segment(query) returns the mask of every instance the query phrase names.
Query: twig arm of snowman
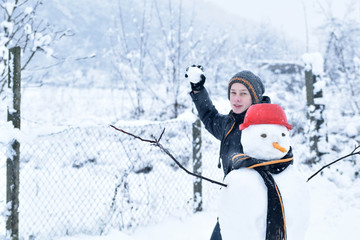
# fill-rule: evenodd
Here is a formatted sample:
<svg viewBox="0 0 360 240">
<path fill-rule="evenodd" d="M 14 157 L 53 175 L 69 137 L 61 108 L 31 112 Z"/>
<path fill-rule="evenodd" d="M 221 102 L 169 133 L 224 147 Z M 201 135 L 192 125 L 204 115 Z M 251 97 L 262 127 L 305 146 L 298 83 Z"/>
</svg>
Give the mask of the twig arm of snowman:
<svg viewBox="0 0 360 240">
<path fill-rule="evenodd" d="M 112 125 L 109 125 L 114 129 L 123 133 L 131 136 L 144 142 L 147 142 L 153 144 L 153 145 L 158 147 L 172 159 L 179 167 L 187 173 L 195 177 L 197 177 L 215 184 L 217 184 L 224 187 L 227 187 L 227 185 L 223 183 L 219 182 L 191 172 L 181 165 L 179 161 L 171 154 L 169 150 L 163 147 L 159 142 L 165 131 L 165 127 L 163 130 L 159 138 L 159 139 L 154 138 L 154 140 L 144 139 L 131 133 L 127 132 Z"/>
<path fill-rule="evenodd" d="M 353 151 L 349 154 L 338 159 L 326 165 L 321 168 L 311 176 L 308 178 L 307 183 L 310 180 L 324 169 L 327 167 L 328 167 L 337 162 L 351 156 L 355 155 L 360 154 L 360 150 L 357 150 L 360 148 L 360 144 L 359 146 L 356 146 Z"/>
</svg>

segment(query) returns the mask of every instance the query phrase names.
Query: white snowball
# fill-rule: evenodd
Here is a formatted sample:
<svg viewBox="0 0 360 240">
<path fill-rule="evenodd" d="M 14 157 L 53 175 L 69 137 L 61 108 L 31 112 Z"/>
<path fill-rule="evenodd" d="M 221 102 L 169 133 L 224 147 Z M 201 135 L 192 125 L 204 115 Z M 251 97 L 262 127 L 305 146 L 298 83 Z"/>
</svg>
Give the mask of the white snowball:
<svg viewBox="0 0 360 240">
<path fill-rule="evenodd" d="M 191 82 L 196 83 L 200 81 L 201 79 L 200 75 L 205 73 L 199 68 L 197 67 L 189 67 L 188 72 L 187 70 L 188 77 L 187 79 Z"/>
</svg>

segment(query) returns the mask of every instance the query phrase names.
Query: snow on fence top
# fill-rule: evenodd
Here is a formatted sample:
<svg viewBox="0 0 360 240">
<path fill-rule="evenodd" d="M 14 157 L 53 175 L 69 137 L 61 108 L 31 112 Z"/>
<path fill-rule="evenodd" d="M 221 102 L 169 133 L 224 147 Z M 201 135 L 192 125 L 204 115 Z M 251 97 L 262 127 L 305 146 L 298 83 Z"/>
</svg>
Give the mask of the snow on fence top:
<svg viewBox="0 0 360 240">
<path fill-rule="evenodd" d="M 323 74 L 324 64 L 324 60 L 321 54 L 321 53 L 316 52 L 314 53 L 307 53 L 302 55 L 302 59 L 305 65 L 305 70 L 308 71 L 312 70 L 313 74 L 321 76 Z"/>
</svg>

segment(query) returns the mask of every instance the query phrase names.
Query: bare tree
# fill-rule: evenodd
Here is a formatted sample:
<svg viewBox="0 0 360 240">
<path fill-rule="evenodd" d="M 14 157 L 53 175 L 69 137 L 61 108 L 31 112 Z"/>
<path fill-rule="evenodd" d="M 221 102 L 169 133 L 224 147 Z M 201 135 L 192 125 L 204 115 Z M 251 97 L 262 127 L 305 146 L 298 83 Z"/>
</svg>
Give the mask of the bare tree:
<svg viewBox="0 0 360 240">
<path fill-rule="evenodd" d="M 14 1 L 2 0 L 0 11 L 2 12 L 2 19 L 0 25 L 1 32 L 0 35 L 0 96 L 3 91 L 7 81 L 7 76 L 6 78 L 8 59 L 8 49 L 17 46 L 21 48 L 22 56 L 22 66 L 21 70 L 25 69 L 34 57 L 36 53 L 41 52 L 48 54 L 52 53 L 50 46 L 55 39 L 60 38 L 65 33 L 59 32 L 55 32 L 51 26 L 42 20 L 37 18 L 36 14 L 38 9 L 42 4 L 41 0 L 32 1 L 28 0 L 16 0 Z"/>
<path fill-rule="evenodd" d="M 357 97 L 360 90 L 356 82 L 360 74 L 356 61 L 356 55 L 353 54 L 360 50 L 357 46 L 353 46 L 358 42 L 354 42 L 350 39 L 345 39 L 353 35 L 358 35 L 360 38 L 360 28 L 356 29 L 350 29 L 345 33 L 336 33 L 333 31 L 329 32 L 328 42 L 325 55 L 325 70 L 328 74 L 333 84 L 338 85 L 339 83 L 339 78 L 343 75 L 347 84 L 338 87 L 346 89 L 350 93 L 346 95 L 350 97 L 350 105 L 351 109 L 354 114 L 360 114 L 360 107 L 358 103 Z M 337 34 L 342 34 L 339 38 Z"/>
<path fill-rule="evenodd" d="M 305 33 L 306 37 L 306 46 L 305 51 L 308 52 L 309 52 L 309 26 L 308 21 L 307 10 L 306 6 L 304 2 L 304 0 L 302 0 L 301 3 L 303 8 L 304 18 Z"/>
<path fill-rule="evenodd" d="M 182 46 L 182 31 L 181 27 L 182 23 L 182 0 L 178 1 L 178 10 L 177 15 L 171 0 L 168 1 L 169 25 L 166 27 L 164 23 L 163 15 L 160 13 L 157 1 L 155 0 L 155 6 L 157 14 L 161 29 L 162 37 L 166 47 L 165 56 L 165 62 L 166 76 L 168 80 L 167 91 L 172 98 L 173 110 L 173 116 L 176 117 L 178 116 L 178 112 L 179 104 L 178 99 L 180 84 L 180 63 Z"/>
<path fill-rule="evenodd" d="M 357 45 L 360 40 L 360 28 L 358 24 L 357 15 L 354 11 L 355 11 L 353 6 L 348 6 L 348 10 L 343 18 L 338 18 L 333 15 L 330 9 L 327 8 L 321 5 L 322 13 L 325 17 L 326 21 L 321 27 L 322 31 L 326 37 L 326 47 L 324 57 L 324 64 L 325 72 L 331 80 L 331 83 L 335 85 L 339 89 L 346 91 L 347 100 L 351 104 L 347 104 L 349 107 L 352 114 L 360 114 L 360 108 L 358 95 L 360 94 L 360 89 L 357 82 L 360 75 L 359 62 L 360 47 Z"/>
<path fill-rule="evenodd" d="M 177 117 L 179 113 L 179 92 L 182 73 L 185 70 L 180 66 L 185 56 L 189 56 L 189 51 L 184 49 L 185 41 L 193 35 L 191 31 L 193 22 L 193 17 L 190 21 L 190 26 L 183 26 L 183 10 L 182 1 L 178 1 L 174 4 L 172 0 L 161 1 L 161 3 L 155 0 L 144 1 L 142 6 L 137 6 L 136 10 L 132 9 L 126 12 L 123 11 L 124 2 L 119 2 L 119 19 L 115 34 L 117 38 L 114 44 L 114 66 L 119 76 L 127 90 L 135 90 L 137 97 L 130 96 L 132 91 L 127 91 L 135 109 L 134 114 L 137 118 L 144 113 L 143 103 L 143 98 L 145 94 L 150 94 L 151 97 L 160 101 L 164 104 L 170 103 L 173 117 Z M 166 98 L 159 97 L 158 91 L 154 90 L 154 83 L 162 83 L 161 85 L 166 87 Z M 125 19 L 130 19 L 133 21 L 125 21 Z M 153 18 L 159 20 L 155 22 Z M 164 9 L 165 3 L 167 7 Z"/>
<path fill-rule="evenodd" d="M 122 2 L 119 0 L 119 19 L 116 30 L 119 33 L 115 33 L 116 40 L 114 50 L 113 48 L 114 61 L 116 72 L 124 83 L 126 89 L 132 104 L 134 107 L 134 116 L 138 118 L 144 113 L 143 102 L 143 84 L 146 83 L 144 74 L 145 62 L 144 63 L 148 51 L 147 47 L 148 47 L 149 34 L 151 21 L 151 12 L 152 7 L 148 5 L 148 1 L 143 1 L 142 14 L 139 16 L 131 14 L 131 21 L 126 21 L 126 17 L 123 10 Z M 132 86 L 135 90 L 135 99 L 131 94 Z M 128 28 L 132 29 L 132 32 L 129 32 Z"/>
<path fill-rule="evenodd" d="M 196 1 L 191 2 L 182 0 L 178 1 L 170 0 L 153 0 L 155 12 L 154 12 L 160 31 L 159 30 L 158 42 L 152 45 L 151 56 L 155 56 L 154 52 L 161 53 L 155 63 L 156 69 L 160 69 L 160 76 L 166 88 L 166 98 L 171 117 L 175 118 L 181 113 L 181 109 L 186 108 L 183 101 L 182 96 L 184 91 L 183 86 L 185 68 L 192 64 L 212 65 L 216 66 L 216 64 L 220 58 L 219 55 L 224 48 L 228 35 L 222 32 L 210 33 L 207 28 L 197 28 L 200 19 L 194 18 L 197 14 Z"/>
</svg>

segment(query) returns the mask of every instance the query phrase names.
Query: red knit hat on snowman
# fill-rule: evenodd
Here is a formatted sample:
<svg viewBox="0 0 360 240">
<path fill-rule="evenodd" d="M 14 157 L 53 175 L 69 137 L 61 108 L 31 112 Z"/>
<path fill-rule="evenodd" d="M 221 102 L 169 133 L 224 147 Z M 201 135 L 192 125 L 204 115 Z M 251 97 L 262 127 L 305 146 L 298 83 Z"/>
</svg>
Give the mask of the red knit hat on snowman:
<svg viewBox="0 0 360 240">
<path fill-rule="evenodd" d="M 247 111 L 245 117 L 244 121 L 240 126 L 240 130 L 242 130 L 250 126 L 250 125 L 263 124 L 273 124 L 285 126 L 288 130 L 292 130 L 292 125 L 290 125 L 287 121 L 286 115 L 284 111 L 280 105 L 267 103 L 262 103 L 264 104 L 255 104 L 250 106 Z"/>
</svg>

